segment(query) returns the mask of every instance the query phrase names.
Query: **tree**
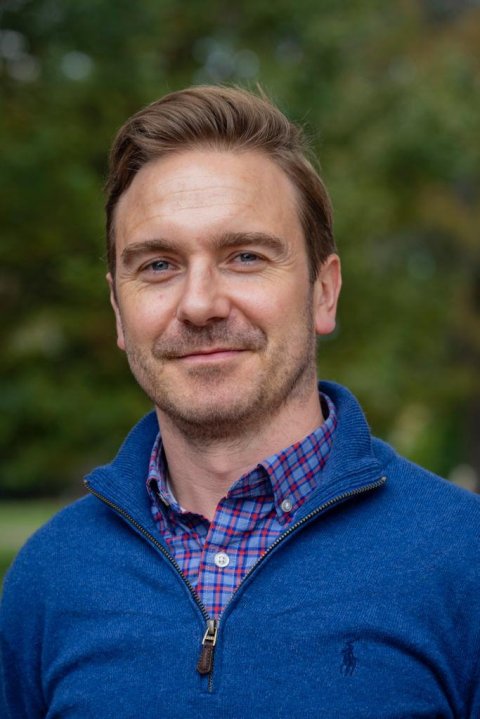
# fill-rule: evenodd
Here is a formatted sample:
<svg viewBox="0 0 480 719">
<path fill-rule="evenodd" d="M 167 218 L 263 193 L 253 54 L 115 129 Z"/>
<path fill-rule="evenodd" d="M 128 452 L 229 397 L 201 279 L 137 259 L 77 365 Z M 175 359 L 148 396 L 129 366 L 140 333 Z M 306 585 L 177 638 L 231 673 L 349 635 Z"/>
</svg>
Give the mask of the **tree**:
<svg viewBox="0 0 480 719">
<path fill-rule="evenodd" d="M 169 90 L 199 82 L 236 82 L 253 88 L 258 80 L 292 118 L 306 125 L 336 207 L 336 232 L 346 278 L 337 335 L 319 348 L 320 374 L 346 383 L 361 396 L 373 428 L 413 458 L 444 474 L 461 461 L 480 467 L 478 425 L 480 410 L 480 244 L 478 240 L 480 149 L 477 138 L 480 115 L 479 75 L 480 11 L 474 3 L 402 2 L 391 5 L 373 1 L 336 3 L 331 0 L 268 3 L 250 0 L 233 6 L 216 1 L 145 0 L 135 3 L 100 0 L 6 0 L 0 11 L 0 86 L 4 104 L 0 127 L 4 156 L 0 171 L 3 189 L 0 291 L 4 308 L 0 441 L 2 461 L 0 491 L 4 496 L 53 493 L 79 484 L 79 477 L 90 467 L 110 457 L 127 428 L 149 407 L 129 375 L 124 358 L 114 350 L 114 332 L 104 282 L 102 196 L 107 149 L 117 127 L 135 110 Z"/>
</svg>

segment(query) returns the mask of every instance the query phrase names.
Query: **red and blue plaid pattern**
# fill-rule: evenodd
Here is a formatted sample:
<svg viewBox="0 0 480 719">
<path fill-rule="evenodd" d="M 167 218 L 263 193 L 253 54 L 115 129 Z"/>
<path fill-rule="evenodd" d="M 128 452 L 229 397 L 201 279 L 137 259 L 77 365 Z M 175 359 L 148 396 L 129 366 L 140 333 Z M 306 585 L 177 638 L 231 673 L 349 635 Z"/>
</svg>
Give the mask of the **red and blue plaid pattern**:
<svg viewBox="0 0 480 719">
<path fill-rule="evenodd" d="M 330 450 L 337 421 L 333 404 L 329 398 L 322 394 L 322 406 L 327 417 L 323 425 L 302 440 L 261 462 L 251 471 L 238 479 L 219 503 L 212 523 L 200 515 L 182 510 L 168 489 L 166 465 L 160 435 L 155 442 L 151 456 L 147 486 L 152 502 L 153 516 L 159 530 L 184 574 L 195 588 L 211 617 L 218 617 L 233 593 L 249 570 L 275 540 L 295 519 L 296 513 L 317 487 Z M 214 558 L 221 552 L 228 557 L 226 566 L 217 566 Z"/>
</svg>

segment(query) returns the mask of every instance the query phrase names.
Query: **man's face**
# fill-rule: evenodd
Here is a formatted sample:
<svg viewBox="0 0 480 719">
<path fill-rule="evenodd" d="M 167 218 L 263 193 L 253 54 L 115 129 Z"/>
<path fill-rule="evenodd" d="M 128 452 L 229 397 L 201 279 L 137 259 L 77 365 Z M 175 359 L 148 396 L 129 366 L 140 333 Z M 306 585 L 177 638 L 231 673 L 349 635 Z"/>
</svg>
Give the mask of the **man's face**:
<svg viewBox="0 0 480 719">
<path fill-rule="evenodd" d="M 115 280 L 110 279 L 120 348 L 125 350 L 135 378 L 162 413 L 184 431 L 205 436 L 228 436 L 246 426 L 255 427 L 258 422 L 271 421 L 275 414 L 291 402 L 300 402 L 315 390 L 315 332 L 326 333 L 333 329 L 339 282 L 338 258 L 333 255 L 325 263 L 314 286 L 309 281 L 309 269 L 294 187 L 284 172 L 261 152 L 229 152 L 197 149 L 184 151 L 144 165 L 118 203 L 115 219 L 117 268 Z"/>
</svg>

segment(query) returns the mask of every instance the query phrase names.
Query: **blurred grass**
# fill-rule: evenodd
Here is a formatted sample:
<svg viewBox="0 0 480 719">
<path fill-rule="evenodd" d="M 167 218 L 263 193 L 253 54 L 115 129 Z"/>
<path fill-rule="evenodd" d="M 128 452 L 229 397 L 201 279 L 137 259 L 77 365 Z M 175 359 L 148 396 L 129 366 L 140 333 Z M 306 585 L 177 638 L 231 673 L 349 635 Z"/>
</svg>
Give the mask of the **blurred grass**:
<svg viewBox="0 0 480 719">
<path fill-rule="evenodd" d="M 44 523 L 64 505 L 58 500 L 37 500 L 39 501 L 5 502 L 0 502 L 0 584 L 2 583 L 5 573 L 19 550 L 31 534 Z"/>
</svg>

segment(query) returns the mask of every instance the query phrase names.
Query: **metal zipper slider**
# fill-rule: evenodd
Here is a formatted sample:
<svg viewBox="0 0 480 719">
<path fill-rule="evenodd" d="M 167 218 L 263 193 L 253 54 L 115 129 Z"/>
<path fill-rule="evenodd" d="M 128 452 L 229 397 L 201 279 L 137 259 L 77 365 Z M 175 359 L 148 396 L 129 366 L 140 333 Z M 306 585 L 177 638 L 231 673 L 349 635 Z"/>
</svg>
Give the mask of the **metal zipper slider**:
<svg viewBox="0 0 480 719">
<path fill-rule="evenodd" d="M 197 666 L 197 671 L 202 675 L 209 674 L 212 670 L 214 649 L 217 639 L 217 621 L 213 619 L 209 619 L 207 622 L 207 628 L 202 641 L 202 647 L 200 657 Z"/>
</svg>

